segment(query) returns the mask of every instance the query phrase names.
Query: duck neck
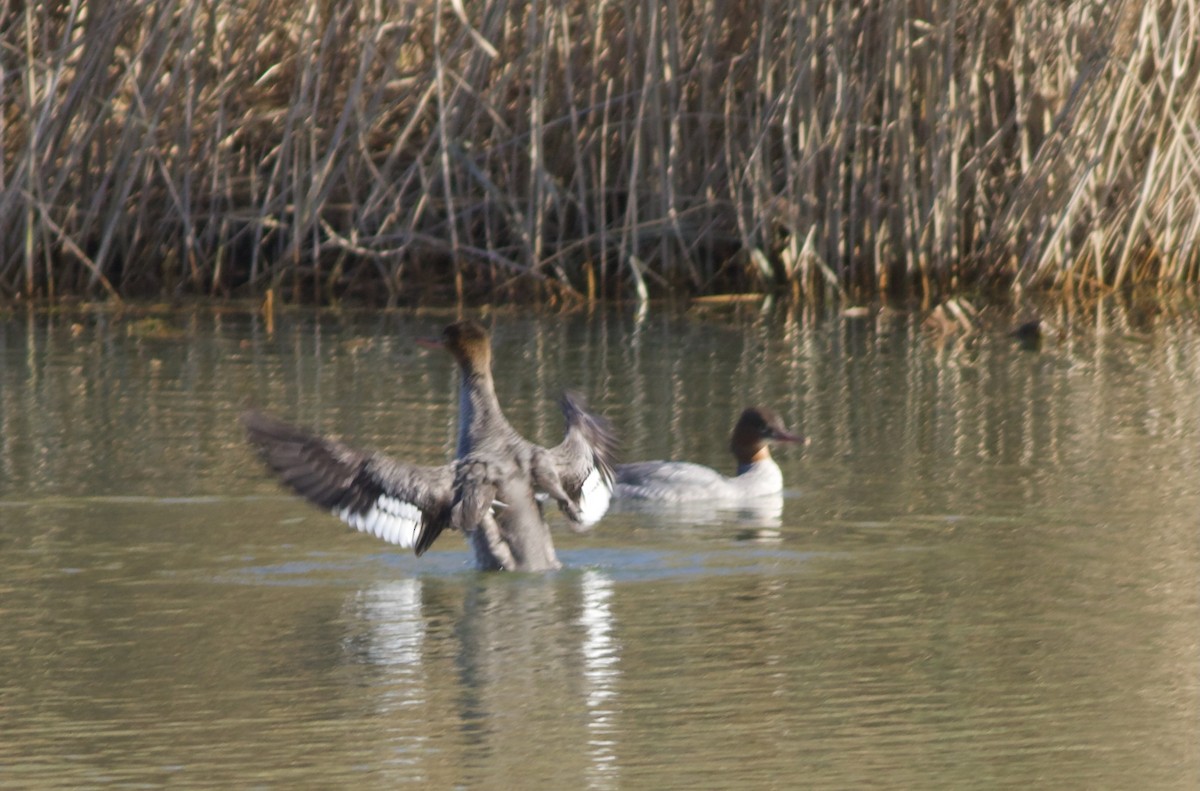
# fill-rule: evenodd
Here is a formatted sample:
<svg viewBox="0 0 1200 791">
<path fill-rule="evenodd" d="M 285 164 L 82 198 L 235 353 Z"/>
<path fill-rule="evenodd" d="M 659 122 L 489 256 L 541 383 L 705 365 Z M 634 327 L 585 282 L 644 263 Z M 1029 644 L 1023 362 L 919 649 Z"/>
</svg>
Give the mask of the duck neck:
<svg viewBox="0 0 1200 791">
<path fill-rule="evenodd" d="M 471 450 L 498 420 L 503 420 L 495 392 L 494 383 L 490 369 L 486 367 L 470 367 L 464 366 L 461 371 L 460 384 L 458 434 L 456 455 L 461 457 Z"/>
<path fill-rule="evenodd" d="M 741 442 L 735 437 L 731 443 L 731 449 L 737 461 L 737 473 L 741 475 L 757 463 L 772 460 L 768 445 L 764 442 Z"/>
</svg>

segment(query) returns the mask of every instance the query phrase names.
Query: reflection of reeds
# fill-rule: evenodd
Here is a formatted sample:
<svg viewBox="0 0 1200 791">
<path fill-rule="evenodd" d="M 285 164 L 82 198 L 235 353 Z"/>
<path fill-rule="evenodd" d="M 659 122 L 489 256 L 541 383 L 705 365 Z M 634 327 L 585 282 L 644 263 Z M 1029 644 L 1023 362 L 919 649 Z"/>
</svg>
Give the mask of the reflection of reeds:
<svg viewBox="0 0 1200 791">
<path fill-rule="evenodd" d="M 909 289 L 934 295 L 974 282 L 1067 286 L 1194 281 L 1200 268 L 1200 152 L 1197 141 L 1200 17 L 1184 3 L 883 2 L 863 5 L 807 0 L 717 7 L 679 2 L 504 4 L 484 0 L 375 5 L 301 2 L 80 4 L 50 0 L 3 13 L 0 228 L 0 293 L 259 291 L 278 284 L 295 300 L 366 294 L 393 302 L 432 287 L 501 296 L 525 292 L 611 297 L 641 288 L 715 292 L 788 282 L 795 291 Z"/>
<path fill-rule="evenodd" d="M 1044 312 L 1045 350 L 1037 356 L 1014 348 L 1011 317 L 982 313 L 973 332 L 944 337 L 923 327 L 922 314 L 889 311 L 842 320 L 807 304 L 766 309 L 745 303 L 683 314 L 658 309 L 640 323 L 621 312 L 603 310 L 534 317 L 519 309 L 497 311 L 493 324 L 498 396 L 517 431 L 545 445 L 561 441 L 563 423 L 557 400 L 564 387 L 577 390 L 617 428 L 623 460 L 689 459 L 732 472 L 727 438 L 734 419 L 749 404 L 770 405 L 813 443 L 778 452 L 792 486 L 808 486 L 789 472 L 884 458 L 877 470 L 888 486 L 902 487 L 909 476 L 937 469 L 938 489 L 971 498 L 975 490 L 959 469 L 1001 449 L 1044 466 L 1065 464 L 1064 453 L 1104 471 L 1097 479 L 1153 492 L 1109 453 L 1114 427 L 1141 427 L 1163 443 L 1149 445 L 1164 463 L 1134 469 L 1156 475 L 1169 468 L 1180 486 L 1200 475 L 1191 428 L 1200 424 L 1200 403 L 1192 395 L 1200 385 L 1200 327 L 1190 298 L 1126 304 L 1111 299 L 1087 305 L 1065 301 Z M 23 312 L 21 320 L 0 321 L 0 501 L 60 494 L 187 496 L 240 491 L 280 492 L 245 445 L 237 415 L 249 405 L 276 412 L 294 423 L 420 464 L 442 464 L 454 451 L 457 414 L 455 364 L 445 355 L 418 351 L 413 339 L 439 332 L 443 319 L 407 313 L 279 311 L 273 333 L 260 313 L 162 307 L 145 309 Z"/>
</svg>

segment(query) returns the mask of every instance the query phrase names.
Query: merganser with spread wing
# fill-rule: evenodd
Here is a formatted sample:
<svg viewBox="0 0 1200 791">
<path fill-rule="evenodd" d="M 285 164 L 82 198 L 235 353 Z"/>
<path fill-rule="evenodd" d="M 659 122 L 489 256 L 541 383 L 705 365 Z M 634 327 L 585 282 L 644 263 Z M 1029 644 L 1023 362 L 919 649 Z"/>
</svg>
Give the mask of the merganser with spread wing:
<svg viewBox="0 0 1200 791">
<path fill-rule="evenodd" d="M 522 438 L 505 418 L 496 396 L 491 367 L 491 344 L 487 329 L 472 319 L 447 326 L 440 340 L 422 344 L 446 349 L 456 358 L 461 371 L 458 438 L 455 461 L 439 466 L 415 466 L 372 452 L 357 450 L 334 439 L 318 436 L 254 410 L 242 415 L 242 424 L 267 465 L 292 489 L 316 505 L 328 509 L 352 527 L 422 555 L 447 526 L 466 533 L 478 568 L 485 570 L 540 571 L 560 568 L 538 492 L 555 499 L 575 530 L 587 529 L 608 510 L 613 486 L 614 437 L 608 422 L 588 411 L 577 396 L 566 392 L 560 401 L 567 427 L 563 442 L 548 449 Z"/>
</svg>

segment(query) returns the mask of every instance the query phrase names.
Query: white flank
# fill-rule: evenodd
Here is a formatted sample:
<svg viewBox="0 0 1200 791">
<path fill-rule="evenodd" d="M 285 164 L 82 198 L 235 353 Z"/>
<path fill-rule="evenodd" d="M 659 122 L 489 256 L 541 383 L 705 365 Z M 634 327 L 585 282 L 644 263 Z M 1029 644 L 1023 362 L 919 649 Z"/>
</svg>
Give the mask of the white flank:
<svg viewBox="0 0 1200 791">
<path fill-rule="evenodd" d="M 344 522 L 355 529 L 375 536 L 389 543 L 395 544 L 403 548 L 410 548 L 414 546 L 423 521 L 423 514 L 414 504 L 386 495 L 381 495 L 370 510 L 363 512 L 353 512 L 349 509 L 334 509 L 333 513 Z"/>
<path fill-rule="evenodd" d="M 590 527 L 599 521 L 607 513 L 612 497 L 612 482 L 602 474 L 598 467 L 592 469 L 582 486 L 579 501 L 579 506 L 581 517 L 581 524 L 585 527 Z"/>
</svg>

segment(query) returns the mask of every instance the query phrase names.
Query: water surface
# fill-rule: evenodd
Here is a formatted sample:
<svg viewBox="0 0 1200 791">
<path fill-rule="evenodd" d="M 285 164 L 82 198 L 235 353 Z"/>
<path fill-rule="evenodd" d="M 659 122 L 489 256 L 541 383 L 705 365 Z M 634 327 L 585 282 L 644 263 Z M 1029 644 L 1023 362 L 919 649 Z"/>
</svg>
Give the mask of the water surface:
<svg viewBox="0 0 1200 791">
<path fill-rule="evenodd" d="M 565 571 L 540 576 L 474 573 L 461 539 L 448 534 L 421 560 L 360 535 L 280 491 L 243 444 L 235 418 L 247 403 L 418 463 L 440 463 L 452 451 L 455 375 L 447 358 L 416 349 L 413 337 L 438 333 L 446 315 L 310 312 L 281 313 L 271 324 L 244 312 L 22 314 L 0 319 L 0 788 L 176 787 L 181 788 L 731 788 L 1195 788 L 1200 780 L 1200 398 L 1200 327 L 1190 315 L 1141 317 L 1115 309 L 1056 317 L 1057 332 L 1037 354 L 1017 349 L 998 331 L 948 341 L 922 329 L 917 315 L 883 312 L 861 320 L 744 306 L 729 310 L 495 318 L 498 391 L 514 426 L 548 444 L 562 432 L 555 397 L 564 386 L 580 390 L 619 427 L 627 459 L 684 458 L 728 469 L 727 432 L 745 404 L 769 404 L 812 443 L 777 453 L 789 485 L 780 501 L 737 511 L 620 509 L 587 536 L 555 532 Z"/>
</svg>

